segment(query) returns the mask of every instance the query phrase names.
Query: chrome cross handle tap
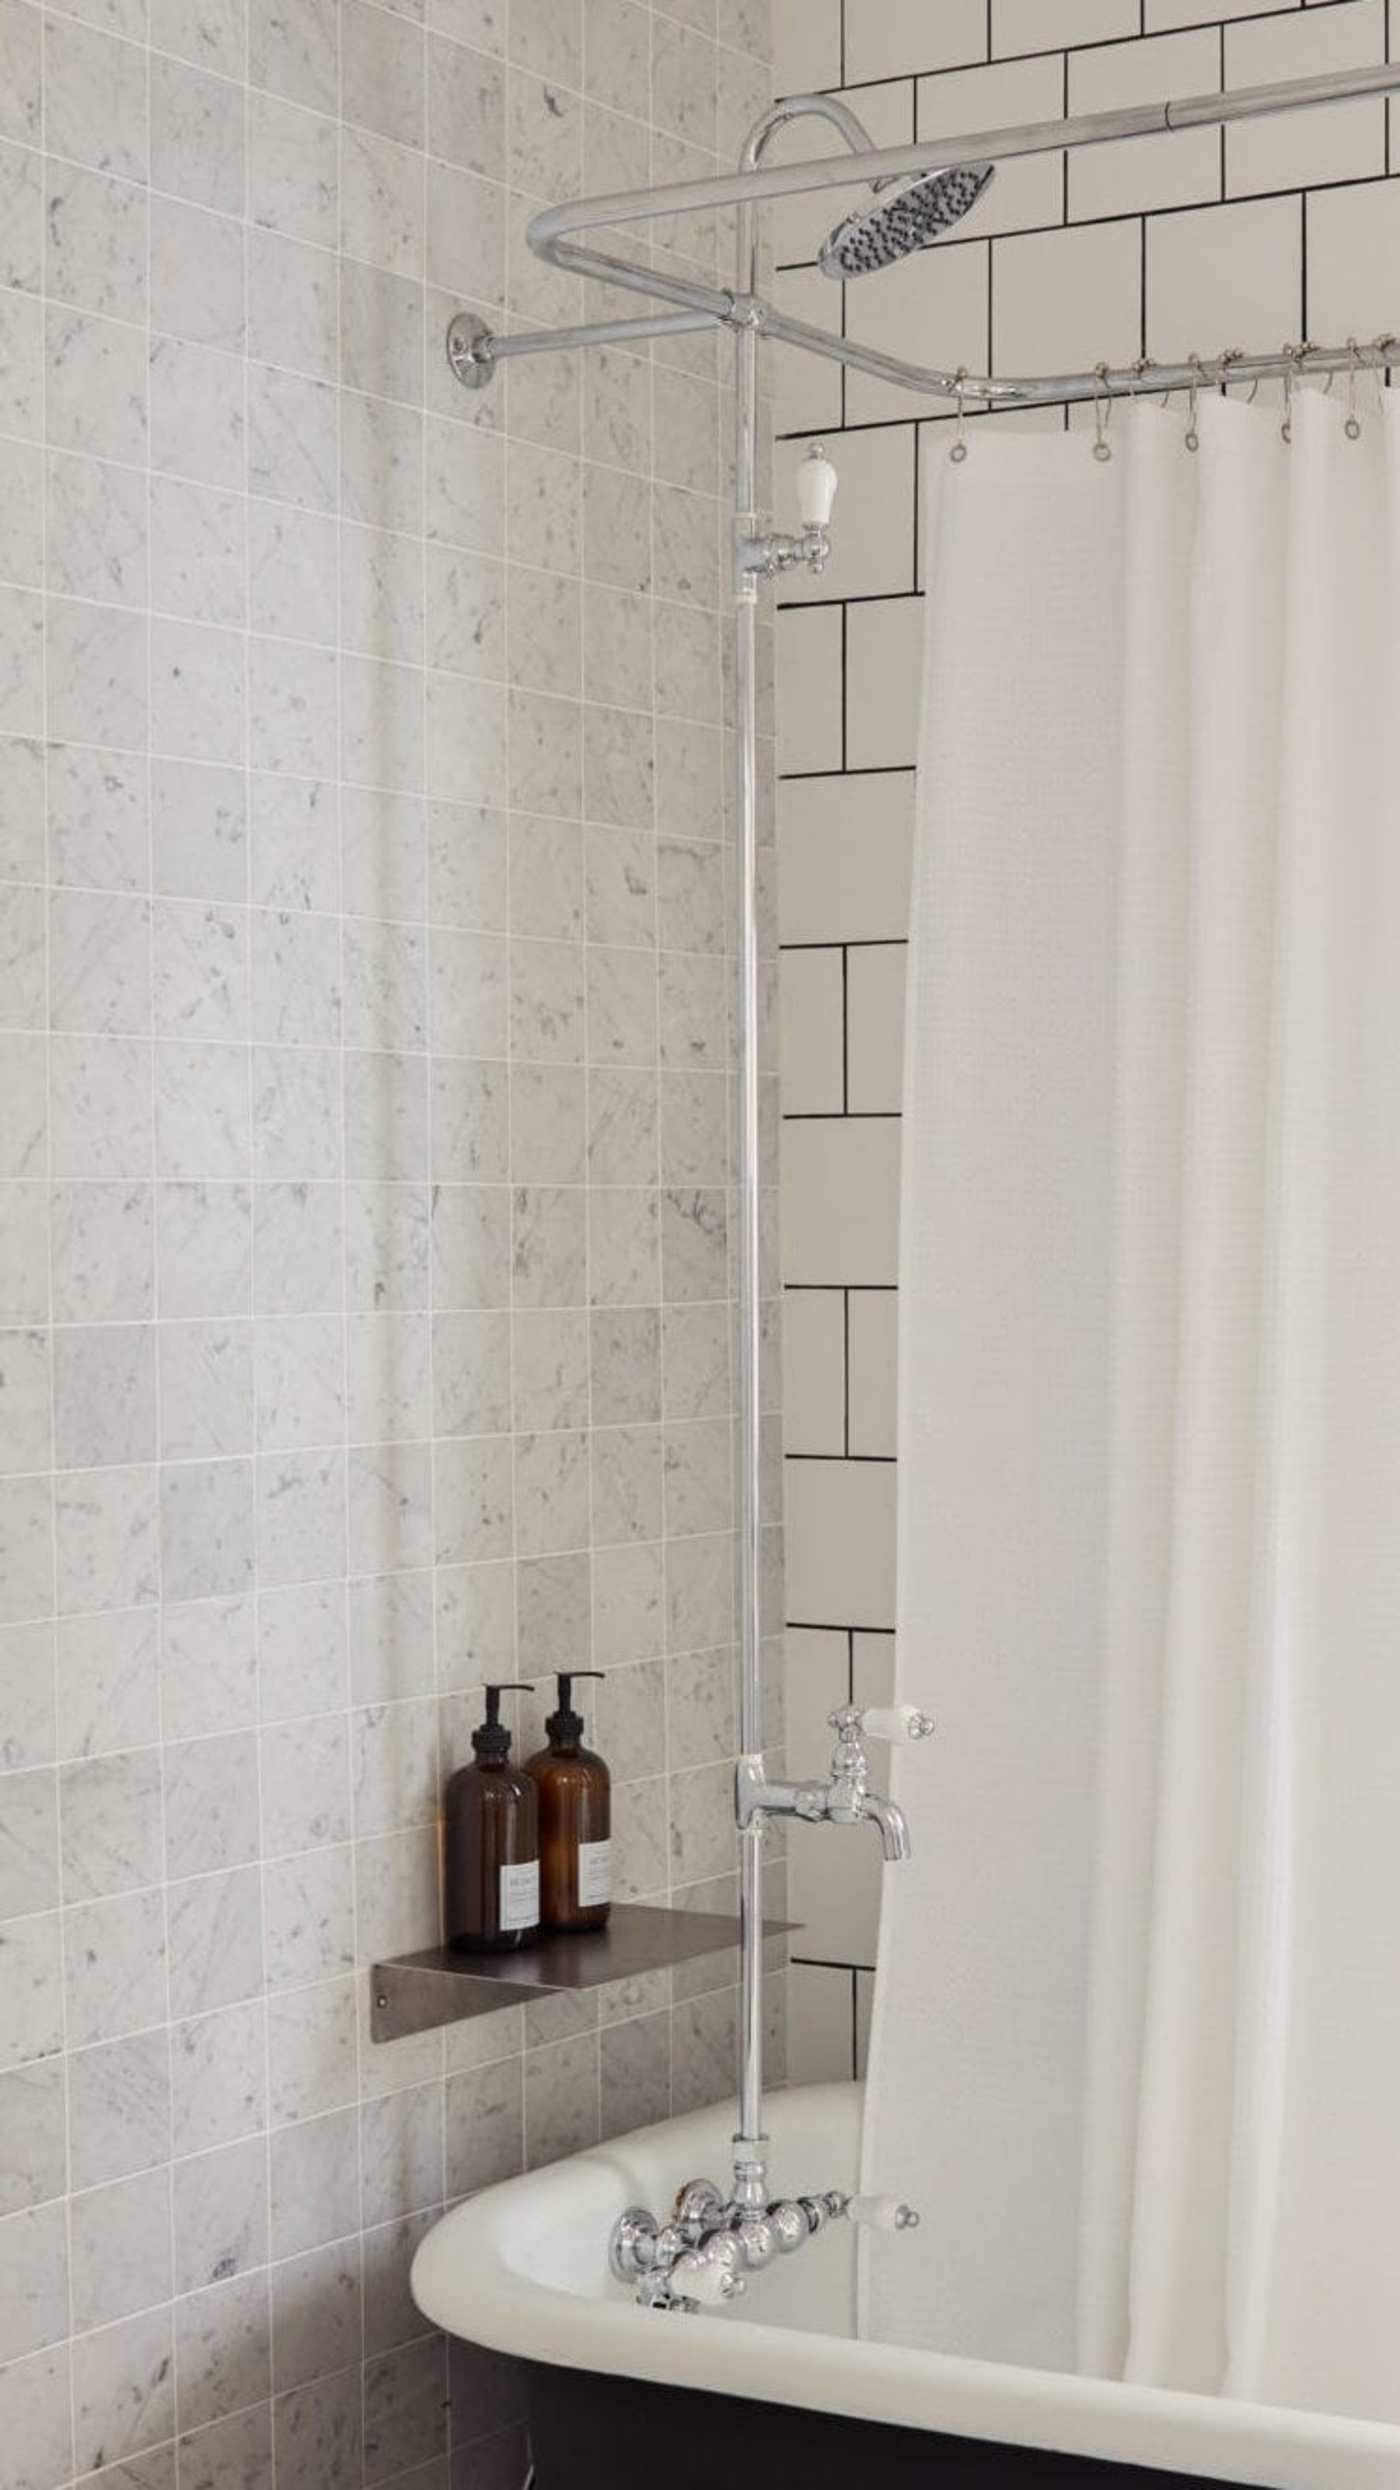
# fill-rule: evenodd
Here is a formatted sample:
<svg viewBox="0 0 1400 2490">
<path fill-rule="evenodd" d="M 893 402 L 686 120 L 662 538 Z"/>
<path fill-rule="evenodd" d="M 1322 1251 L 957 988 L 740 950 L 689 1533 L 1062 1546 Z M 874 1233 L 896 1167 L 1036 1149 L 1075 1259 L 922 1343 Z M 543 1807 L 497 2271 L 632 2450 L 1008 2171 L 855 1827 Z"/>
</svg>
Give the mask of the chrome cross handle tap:
<svg viewBox="0 0 1400 2490">
<path fill-rule="evenodd" d="M 761 1754 L 741 1756 L 737 1765 L 736 1810 L 741 1830 L 766 1815 L 793 1815 L 805 1821 L 844 1824 L 873 1822 L 880 1832 L 885 1860 L 905 1860 L 912 1850 L 907 1822 L 900 1806 L 870 1790 L 865 1738 L 920 1740 L 933 1733 L 933 1719 L 911 1705 L 868 1709 L 844 1705 L 828 1716 L 836 1735 L 829 1776 L 825 1781 L 782 1782 L 769 1780 Z"/>
</svg>

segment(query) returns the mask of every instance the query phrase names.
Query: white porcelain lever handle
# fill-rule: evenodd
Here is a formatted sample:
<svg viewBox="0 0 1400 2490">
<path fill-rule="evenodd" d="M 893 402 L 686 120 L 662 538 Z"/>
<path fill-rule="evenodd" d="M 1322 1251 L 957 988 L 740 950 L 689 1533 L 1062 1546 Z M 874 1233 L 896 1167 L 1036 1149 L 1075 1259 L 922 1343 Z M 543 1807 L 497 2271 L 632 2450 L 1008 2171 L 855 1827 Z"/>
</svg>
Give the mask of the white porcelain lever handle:
<svg viewBox="0 0 1400 2490">
<path fill-rule="evenodd" d="M 887 2232 L 895 2232 L 919 2227 L 920 2215 L 907 2204 L 891 2196 L 855 2195 L 849 2201 L 846 2208 L 847 2219 L 859 2226 Z"/>
<path fill-rule="evenodd" d="M 822 443 L 813 443 L 796 471 L 796 493 L 800 518 L 805 528 L 825 528 L 829 523 L 838 480 L 836 468 L 827 457 Z"/>
<path fill-rule="evenodd" d="M 885 1708 L 876 1706 L 862 1713 L 861 1726 L 863 1733 L 880 1740 L 892 1742 L 917 1741 L 933 1734 L 935 1724 L 930 1716 L 910 1704 Z"/>
</svg>

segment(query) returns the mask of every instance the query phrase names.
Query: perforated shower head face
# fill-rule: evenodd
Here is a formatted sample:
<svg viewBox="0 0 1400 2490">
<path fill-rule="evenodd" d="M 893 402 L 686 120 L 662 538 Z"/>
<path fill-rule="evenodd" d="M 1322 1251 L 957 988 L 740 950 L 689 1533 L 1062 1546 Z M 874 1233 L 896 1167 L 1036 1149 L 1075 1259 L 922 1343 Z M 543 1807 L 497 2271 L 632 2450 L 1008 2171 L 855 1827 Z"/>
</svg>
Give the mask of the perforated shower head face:
<svg viewBox="0 0 1400 2490">
<path fill-rule="evenodd" d="M 912 253 L 935 244 L 972 209 L 992 178 L 996 167 L 990 162 L 935 170 L 882 185 L 871 204 L 843 220 L 828 237 L 818 256 L 822 272 L 833 278 L 856 278 L 896 263 Z"/>
</svg>

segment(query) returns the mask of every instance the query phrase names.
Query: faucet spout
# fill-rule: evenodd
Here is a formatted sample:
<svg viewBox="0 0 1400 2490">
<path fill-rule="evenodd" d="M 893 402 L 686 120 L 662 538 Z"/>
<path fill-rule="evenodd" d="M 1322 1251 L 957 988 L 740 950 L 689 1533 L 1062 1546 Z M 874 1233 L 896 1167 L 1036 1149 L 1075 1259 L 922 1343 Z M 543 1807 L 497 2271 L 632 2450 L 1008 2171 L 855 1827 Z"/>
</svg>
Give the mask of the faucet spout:
<svg viewBox="0 0 1400 2490">
<path fill-rule="evenodd" d="M 901 1807 L 891 1800 L 867 1791 L 863 1794 L 861 1811 L 864 1818 L 877 1826 L 881 1836 L 883 1855 L 886 1862 L 904 1861 L 910 1857 L 912 1846 L 906 1817 Z"/>
</svg>

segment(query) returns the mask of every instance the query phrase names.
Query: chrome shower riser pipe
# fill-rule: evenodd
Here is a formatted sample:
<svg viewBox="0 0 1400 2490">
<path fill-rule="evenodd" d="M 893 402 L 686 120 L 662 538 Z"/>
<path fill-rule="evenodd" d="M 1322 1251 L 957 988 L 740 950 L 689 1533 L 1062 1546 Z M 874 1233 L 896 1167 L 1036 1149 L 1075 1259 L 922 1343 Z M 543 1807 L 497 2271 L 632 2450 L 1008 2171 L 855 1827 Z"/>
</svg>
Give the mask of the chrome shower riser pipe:
<svg viewBox="0 0 1400 2490">
<path fill-rule="evenodd" d="M 742 555 L 757 529 L 758 455 L 758 329 L 752 320 L 735 329 L 733 570 L 739 981 L 737 1185 L 738 1251 L 740 1751 L 749 1756 L 762 1746 L 761 1287 L 761 1155 L 758 1065 L 759 974 L 757 904 L 757 577 Z M 735 2184 L 755 2206 L 767 2199 L 762 2109 L 763 2069 L 762 1920 L 763 1827 L 757 1819 L 739 1834 L 741 1946 L 739 2010 L 738 2126 L 735 2138 Z M 747 202 L 739 208 L 736 238 L 736 296 L 753 293 L 757 241 L 754 210 Z M 760 125 L 745 152 L 757 159 L 767 134 Z"/>
</svg>

